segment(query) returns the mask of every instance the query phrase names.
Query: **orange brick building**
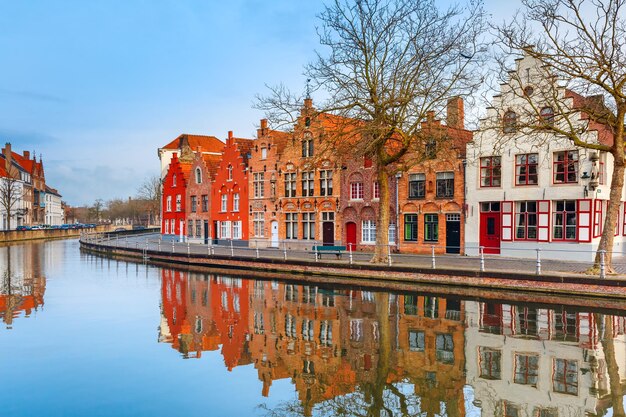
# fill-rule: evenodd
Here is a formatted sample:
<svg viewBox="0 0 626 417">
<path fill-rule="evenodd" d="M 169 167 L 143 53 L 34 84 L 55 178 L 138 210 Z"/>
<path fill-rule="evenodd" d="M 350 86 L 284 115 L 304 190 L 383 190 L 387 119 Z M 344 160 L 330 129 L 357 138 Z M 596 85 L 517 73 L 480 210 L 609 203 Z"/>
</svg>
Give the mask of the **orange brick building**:
<svg viewBox="0 0 626 417">
<path fill-rule="evenodd" d="M 249 185 L 248 177 L 248 163 L 254 143 L 253 139 L 234 138 L 231 131 L 222 152 L 222 156 L 215 173 L 212 189 L 211 208 L 211 216 L 213 223 L 213 243 L 233 243 L 234 245 L 247 246 L 249 235 L 248 189 Z"/>
<path fill-rule="evenodd" d="M 438 150 L 434 147 L 426 149 L 426 160 L 403 172 L 398 182 L 399 222 L 398 246 L 401 252 L 422 253 L 430 253 L 434 245 L 436 253 L 463 253 L 465 208 L 465 167 L 463 163 L 467 143 L 472 140 L 472 132 L 464 129 L 464 118 L 463 101 L 459 98 L 453 98 L 448 102 L 446 125 L 434 118 L 434 113 L 430 113 L 427 120 L 422 123 L 422 130 L 434 139 L 433 144 L 442 144 Z M 406 158 L 418 157 L 410 154 Z"/>
</svg>

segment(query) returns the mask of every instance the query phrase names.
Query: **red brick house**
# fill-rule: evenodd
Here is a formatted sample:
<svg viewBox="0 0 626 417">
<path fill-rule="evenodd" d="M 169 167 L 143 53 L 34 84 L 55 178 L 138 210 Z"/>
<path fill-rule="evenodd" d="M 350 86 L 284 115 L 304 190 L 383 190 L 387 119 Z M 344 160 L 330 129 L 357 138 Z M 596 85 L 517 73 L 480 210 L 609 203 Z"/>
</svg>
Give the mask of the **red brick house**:
<svg viewBox="0 0 626 417">
<path fill-rule="evenodd" d="M 161 231 L 162 235 L 171 237 L 183 241 L 186 234 L 185 228 L 187 213 L 186 215 L 187 203 L 187 188 L 192 165 L 191 161 L 192 155 L 185 155 L 181 161 L 174 152 L 163 182 L 162 203 L 162 220 Z"/>
<path fill-rule="evenodd" d="M 211 227 L 212 223 L 211 214 L 212 185 L 221 157 L 217 155 L 213 155 L 202 153 L 201 149 L 197 149 L 191 166 L 190 175 L 187 191 L 187 234 L 188 238 L 191 242 L 208 244 L 211 237 Z"/>
<path fill-rule="evenodd" d="M 282 132 L 269 129 L 265 118 L 260 123 L 260 127 L 257 131 L 257 139 L 254 146 L 251 150 L 251 156 L 248 163 L 249 171 L 249 189 L 248 193 L 250 218 L 249 219 L 249 239 L 251 247 L 279 247 L 279 232 L 278 219 L 279 215 L 278 186 L 280 182 L 279 164 L 280 158 L 288 141 L 291 140 L 292 135 Z"/>
<path fill-rule="evenodd" d="M 236 245 L 248 245 L 249 234 L 248 189 L 248 163 L 254 143 L 253 139 L 235 138 L 230 131 L 229 136 L 223 149 L 221 159 L 216 170 L 211 195 L 211 217 L 213 224 L 213 240 L 215 244 L 231 242 Z"/>
<path fill-rule="evenodd" d="M 434 245 L 436 253 L 463 253 L 465 211 L 465 194 L 464 190 L 465 174 L 464 163 L 466 144 L 472 140 L 473 134 L 464 128 L 464 112 L 462 98 L 449 99 L 445 126 L 431 113 L 426 121 L 422 122 L 422 130 L 434 138 L 433 144 L 443 144 L 439 149 L 433 148 L 426 152 L 431 152 L 430 156 L 426 155 L 426 160 L 403 172 L 398 182 L 399 219 L 400 231 L 398 235 L 399 248 L 401 252 L 422 253 L 430 253 Z M 408 154 L 406 158 L 416 158 L 424 156 Z"/>
</svg>

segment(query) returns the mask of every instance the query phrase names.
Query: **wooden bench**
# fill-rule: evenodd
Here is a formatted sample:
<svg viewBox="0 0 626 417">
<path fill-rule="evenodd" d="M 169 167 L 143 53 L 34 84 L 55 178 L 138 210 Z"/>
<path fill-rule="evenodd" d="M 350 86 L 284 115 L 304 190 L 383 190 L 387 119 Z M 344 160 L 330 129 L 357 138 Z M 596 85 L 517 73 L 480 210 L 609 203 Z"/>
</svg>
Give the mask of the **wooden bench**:
<svg viewBox="0 0 626 417">
<path fill-rule="evenodd" d="M 337 256 L 337 259 L 340 259 L 342 257 L 342 253 L 346 251 L 346 246 L 323 246 L 320 245 L 312 247 L 312 251 L 316 254 L 317 259 L 321 259 L 322 253 L 329 254 L 333 254 Z"/>
</svg>

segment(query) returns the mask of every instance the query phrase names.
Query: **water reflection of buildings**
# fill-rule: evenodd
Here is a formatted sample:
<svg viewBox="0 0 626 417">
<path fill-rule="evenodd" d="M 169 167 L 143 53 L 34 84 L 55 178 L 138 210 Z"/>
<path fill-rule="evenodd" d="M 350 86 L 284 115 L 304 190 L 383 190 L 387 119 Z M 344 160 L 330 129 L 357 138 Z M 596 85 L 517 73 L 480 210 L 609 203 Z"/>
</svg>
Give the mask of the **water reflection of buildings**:
<svg viewBox="0 0 626 417">
<path fill-rule="evenodd" d="M 29 317 L 32 313 L 44 305 L 44 295 L 46 284 L 41 267 L 43 255 L 41 244 L 30 244 L 30 245 L 8 246 L 0 247 L 0 315 L 7 328 L 12 328 L 14 320 L 23 314 L 25 317 Z"/>
<path fill-rule="evenodd" d="M 468 328 L 466 334 L 467 383 L 474 387 L 476 402 L 486 416 L 522 417 L 529 416 L 543 417 L 597 415 L 604 415 L 610 406 L 623 404 L 623 388 L 626 382 L 626 359 L 625 318 L 563 309 L 554 310 L 529 306 L 489 303 L 465 302 Z M 612 393 L 610 385 L 610 375 L 617 380 Z"/>
</svg>

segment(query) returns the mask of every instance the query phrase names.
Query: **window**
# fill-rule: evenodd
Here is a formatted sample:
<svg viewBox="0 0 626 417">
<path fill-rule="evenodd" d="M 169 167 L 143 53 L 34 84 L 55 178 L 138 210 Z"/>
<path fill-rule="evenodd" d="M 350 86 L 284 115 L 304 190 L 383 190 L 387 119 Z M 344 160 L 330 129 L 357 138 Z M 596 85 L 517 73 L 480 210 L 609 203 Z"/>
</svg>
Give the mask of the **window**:
<svg viewBox="0 0 626 417">
<path fill-rule="evenodd" d="M 373 165 L 373 161 L 371 157 L 367 155 L 366 154 L 363 158 L 363 167 L 366 168 L 371 168 Z"/>
<path fill-rule="evenodd" d="M 577 395 L 578 393 L 578 366 L 576 361 L 561 359 L 554 359 L 553 380 L 553 390 L 556 392 Z"/>
<path fill-rule="evenodd" d="M 253 178 L 254 198 L 263 198 L 264 196 L 264 175 L 263 171 L 258 173 L 253 173 Z"/>
<path fill-rule="evenodd" d="M 228 176 L 227 180 L 230 181 L 232 181 L 233 177 L 233 169 L 232 165 L 229 164 L 227 168 L 227 172 Z"/>
<path fill-rule="evenodd" d="M 435 139 L 430 138 L 427 142 L 425 146 L 425 155 L 427 159 L 434 159 L 436 156 L 436 143 Z"/>
<path fill-rule="evenodd" d="M 436 196 L 439 198 L 452 198 L 454 195 L 454 172 L 441 172 L 436 174 L 436 183 L 437 187 Z"/>
<path fill-rule="evenodd" d="M 425 196 L 425 174 L 421 173 L 416 174 L 409 174 L 409 199 L 424 198 Z"/>
<path fill-rule="evenodd" d="M 563 151 L 554 153 L 553 166 L 553 183 L 578 183 L 578 153 L 577 149 L 572 151 Z"/>
<path fill-rule="evenodd" d="M 516 240 L 537 240 L 537 205 L 536 201 L 521 201 L 516 204 L 517 208 L 515 216 L 516 216 Z"/>
<path fill-rule="evenodd" d="M 504 417 L 520 417 L 520 410 L 519 406 L 508 401 L 504 401 Z"/>
<path fill-rule="evenodd" d="M 242 221 L 233 221 L 232 228 L 232 238 L 235 239 L 241 239 L 242 237 Z"/>
<path fill-rule="evenodd" d="M 322 221 L 327 222 L 333 222 L 335 217 L 334 216 L 335 213 L 331 211 L 332 212 L 322 212 Z"/>
<path fill-rule="evenodd" d="M 189 237 L 193 237 L 194 225 L 194 221 L 192 220 L 188 220 L 188 227 L 187 236 Z"/>
<path fill-rule="evenodd" d="M 306 197 L 307 196 L 314 196 L 314 171 L 310 171 L 308 172 L 302 172 L 302 196 Z"/>
<path fill-rule="evenodd" d="M 296 195 L 296 173 L 288 173 L 284 175 L 285 181 L 285 197 L 295 197 Z"/>
<path fill-rule="evenodd" d="M 164 221 L 165 233 L 165 234 L 169 234 L 169 222 L 170 221 L 166 220 Z"/>
<path fill-rule="evenodd" d="M 313 155 L 313 149 L 314 145 L 312 135 L 308 132 L 304 134 L 304 138 L 302 142 L 302 157 L 312 157 Z"/>
<path fill-rule="evenodd" d="M 549 107 L 543 107 L 540 111 L 540 115 L 543 123 L 548 124 L 546 125 L 553 126 L 554 124 L 554 110 L 553 108 L 548 106 Z"/>
<path fill-rule="evenodd" d="M 598 177 L 598 181 L 600 185 L 604 185 L 605 183 L 606 172 L 605 171 L 605 164 L 606 156 L 604 152 L 600 152 L 599 162 Z"/>
<path fill-rule="evenodd" d="M 501 186 L 501 157 L 497 156 L 486 157 L 480 158 L 480 165 L 481 187 L 497 187 Z"/>
<path fill-rule="evenodd" d="M 529 385 L 535 387 L 537 386 L 538 376 L 538 368 L 539 358 L 537 355 L 517 354 L 515 356 L 515 371 L 514 382 L 518 384 Z"/>
<path fill-rule="evenodd" d="M 362 341 L 363 337 L 363 320 L 361 319 L 351 319 L 350 322 L 350 340 L 353 341 L 358 342 Z"/>
<path fill-rule="evenodd" d="M 172 181 L 172 186 L 175 187 L 176 187 L 177 183 L 177 178 L 176 174 L 173 174 Z"/>
<path fill-rule="evenodd" d="M 166 200 L 166 211 L 171 212 L 172 210 L 172 197 L 170 196 L 168 196 Z"/>
<path fill-rule="evenodd" d="M 506 133 L 515 133 L 517 130 L 517 115 L 514 111 L 510 110 L 504 114 L 503 121 L 503 132 Z"/>
<path fill-rule="evenodd" d="M 198 166 L 195 171 L 196 184 L 201 184 L 202 182 L 202 173 L 200 168 Z"/>
<path fill-rule="evenodd" d="M 553 223 L 553 238 L 556 240 L 576 240 L 577 236 L 576 229 L 576 200 L 559 200 L 554 202 Z"/>
<path fill-rule="evenodd" d="M 182 202 L 181 195 L 179 194 L 177 195 L 176 196 L 176 211 L 179 212 L 182 210 Z"/>
<path fill-rule="evenodd" d="M 208 195 L 202 195 L 202 210 L 203 212 L 207 212 L 209 208 L 208 205 L 209 207 Z"/>
<path fill-rule="evenodd" d="M 373 199 L 380 199 L 380 183 L 377 181 L 373 183 Z"/>
<path fill-rule="evenodd" d="M 240 201 L 239 197 L 239 193 L 234 193 L 233 196 L 233 212 L 238 212 L 239 210 L 239 201 Z"/>
<path fill-rule="evenodd" d="M 331 196 L 333 193 L 332 170 L 320 170 L 320 196 Z"/>
<path fill-rule="evenodd" d="M 263 160 L 267 158 L 267 148 L 263 147 L 261 149 L 261 159 Z"/>
<path fill-rule="evenodd" d="M 253 215 L 253 222 L 254 236 L 257 237 L 263 237 L 264 235 L 264 213 L 262 212 L 254 212 Z"/>
<path fill-rule="evenodd" d="M 501 380 L 501 352 L 502 351 L 485 347 L 479 347 L 480 375 L 481 378 L 489 379 L 494 380 Z"/>
<path fill-rule="evenodd" d="M 451 334 L 436 334 L 436 358 L 438 362 L 449 364 L 454 364 L 454 344 L 453 339 Z"/>
<path fill-rule="evenodd" d="M 362 243 L 376 243 L 376 225 L 374 220 L 362 220 Z"/>
<path fill-rule="evenodd" d="M 171 222 L 170 230 L 172 234 L 175 234 L 175 219 L 171 219 L 170 224 Z"/>
<path fill-rule="evenodd" d="M 286 239 L 298 239 L 298 213 L 286 213 Z"/>
<path fill-rule="evenodd" d="M 364 194 L 363 191 L 363 183 L 361 182 L 352 182 L 351 185 L 351 190 L 350 195 L 352 200 L 361 199 L 363 199 Z"/>
<path fill-rule="evenodd" d="M 229 221 L 224 221 L 220 222 L 220 238 L 225 239 L 230 239 L 231 237 L 231 222 Z"/>
<path fill-rule="evenodd" d="M 197 197 L 195 196 L 191 196 L 190 201 L 191 208 L 191 212 L 194 213 L 197 211 Z"/>
<path fill-rule="evenodd" d="M 438 214 L 424 214 L 425 223 L 424 236 L 424 241 L 430 242 L 434 242 L 438 241 Z"/>
<path fill-rule="evenodd" d="M 516 185 L 534 185 L 538 184 L 537 167 L 538 169 L 538 154 L 534 153 L 529 154 L 516 155 Z"/>
<path fill-rule="evenodd" d="M 201 226 L 202 224 L 200 220 L 196 220 L 195 225 L 195 235 L 197 238 L 201 238 L 202 237 L 202 233 Z"/>
<path fill-rule="evenodd" d="M 315 240 L 315 213 L 311 212 L 309 213 L 302 213 L 302 219 L 303 239 L 311 240 Z"/>
<path fill-rule="evenodd" d="M 225 193 L 221 195 L 221 212 L 226 212 L 227 210 L 227 198 L 228 200 L 227 193 L 226 195 Z"/>
<path fill-rule="evenodd" d="M 404 214 L 404 241 L 418 241 L 418 214 Z"/>
<path fill-rule="evenodd" d="M 320 344 L 323 346 L 332 346 L 332 321 L 328 320 L 322 320 L 320 324 Z"/>
<path fill-rule="evenodd" d="M 410 351 L 419 352 L 423 352 L 425 349 L 425 334 L 423 331 L 409 330 L 409 345 Z"/>
</svg>

